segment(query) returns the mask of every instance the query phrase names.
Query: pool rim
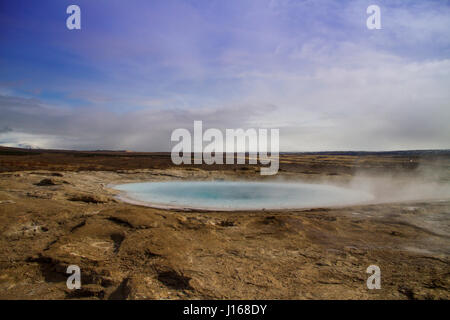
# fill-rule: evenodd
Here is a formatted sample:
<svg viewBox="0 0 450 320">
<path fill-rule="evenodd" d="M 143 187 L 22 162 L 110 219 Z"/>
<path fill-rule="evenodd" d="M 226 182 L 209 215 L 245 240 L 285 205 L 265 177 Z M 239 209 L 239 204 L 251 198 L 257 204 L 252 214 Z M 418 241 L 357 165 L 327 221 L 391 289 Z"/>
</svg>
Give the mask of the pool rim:
<svg viewBox="0 0 450 320">
<path fill-rule="evenodd" d="M 114 198 L 124 203 L 151 208 L 157 209 L 174 211 L 201 212 L 251 212 L 272 211 L 301 210 L 306 210 L 322 208 L 326 209 L 335 208 L 341 208 L 364 205 L 368 205 L 377 203 L 374 195 L 367 192 L 366 193 L 374 198 L 370 200 L 362 201 L 349 204 L 318 205 L 318 206 L 293 207 L 271 208 L 225 208 L 202 206 L 174 205 L 163 203 L 150 202 L 136 199 L 130 197 L 127 191 L 116 189 L 115 187 L 120 185 L 129 184 L 152 183 L 183 182 L 219 182 L 214 180 L 174 180 L 152 181 L 145 180 L 147 181 L 137 181 L 122 183 L 109 183 L 106 187 L 113 190 L 117 193 Z M 221 180 L 220 182 L 241 182 L 264 183 L 273 183 L 277 181 L 235 180 Z M 294 182 L 286 182 L 289 183 L 300 183 L 316 185 L 324 185 L 324 182 L 313 183 L 310 181 L 307 182 L 298 181 Z M 333 184 L 328 184 L 334 187 L 343 188 L 351 191 L 352 189 Z"/>
</svg>

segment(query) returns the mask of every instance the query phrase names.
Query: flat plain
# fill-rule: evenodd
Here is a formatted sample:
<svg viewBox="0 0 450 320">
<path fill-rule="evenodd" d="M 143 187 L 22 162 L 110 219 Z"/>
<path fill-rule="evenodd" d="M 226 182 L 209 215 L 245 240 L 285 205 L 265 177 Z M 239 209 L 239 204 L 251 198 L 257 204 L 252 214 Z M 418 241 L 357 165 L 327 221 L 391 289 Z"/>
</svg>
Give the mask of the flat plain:
<svg viewBox="0 0 450 320">
<path fill-rule="evenodd" d="M 280 171 L 276 176 L 262 177 L 256 165 L 173 166 L 168 153 L 146 153 L 103 151 L 92 152 L 13 149 L 1 147 L 0 152 L 0 298 L 5 299 L 450 299 L 450 151 L 419 151 L 379 153 L 345 152 L 281 154 Z M 366 189 L 376 196 L 376 202 L 346 207 L 329 207 L 288 210 L 238 211 L 166 210 L 124 203 L 117 198 L 118 192 L 110 188 L 111 184 L 143 181 L 217 180 L 287 181 L 323 182 Z M 68 265 L 78 265 L 81 270 L 81 290 L 69 290 L 66 285 Z M 366 268 L 375 264 L 381 269 L 381 290 L 368 290 Z"/>
</svg>

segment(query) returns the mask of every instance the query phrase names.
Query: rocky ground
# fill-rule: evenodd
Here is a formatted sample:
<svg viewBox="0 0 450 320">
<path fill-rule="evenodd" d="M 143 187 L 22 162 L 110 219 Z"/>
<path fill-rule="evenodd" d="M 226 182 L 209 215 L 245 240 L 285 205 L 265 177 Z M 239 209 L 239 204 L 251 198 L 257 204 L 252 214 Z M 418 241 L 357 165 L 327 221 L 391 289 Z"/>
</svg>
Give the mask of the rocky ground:
<svg viewBox="0 0 450 320">
<path fill-rule="evenodd" d="M 448 299 L 450 295 L 450 196 L 421 200 L 388 201 L 384 203 L 346 207 L 271 211 L 231 212 L 164 210 L 123 203 L 115 198 L 116 192 L 109 188 L 110 184 L 136 181 L 231 179 L 259 177 L 252 169 L 223 171 L 198 168 L 152 168 L 146 169 L 99 171 L 9 170 L 0 174 L 0 299 L 320 299 Z M 69 290 L 66 285 L 68 265 L 78 265 L 81 269 L 83 287 L 79 290 Z M 381 290 L 369 290 L 366 285 L 368 265 L 378 265 L 381 270 Z M 286 170 L 279 173 L 286 179 L 318 180 L 309 173 Z M 348 183 L 350 175 L 340 173 L 326 177 L 336 183 Z"/>
</svg>

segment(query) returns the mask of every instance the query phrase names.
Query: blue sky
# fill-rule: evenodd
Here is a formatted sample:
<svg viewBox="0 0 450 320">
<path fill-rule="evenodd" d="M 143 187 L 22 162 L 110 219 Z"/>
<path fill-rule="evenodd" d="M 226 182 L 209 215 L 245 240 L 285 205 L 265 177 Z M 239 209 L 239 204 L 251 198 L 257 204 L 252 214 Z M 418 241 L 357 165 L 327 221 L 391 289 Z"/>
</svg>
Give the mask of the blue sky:
<svg viewBox="0 0 450 320">
<path fill-rule="evenodd" d="M 170 132 L 178 127 L 192 128 L 193 120 L 204 120 L 204 127 L 229 128 L 271 127 L 280 129 L 280 144 L 283 151 L 331 150 L 372 150 L 449 148 L 450 134 L 450 1 L 390 1 L 213 0 L 157 1 L 135 0 L 57 1 L 9 0 L 0 3 L 0 145 L 34 145 L 45 148 L 104 149 L 127 149 L 147 151 L 170 150 Z M 372 4 L 380 5 L 382 30 L 368 30 L 366 8 Z M 81 7 L 81 30 L 68 30 L 66 9 L 72 3 Z"/>
</svg>

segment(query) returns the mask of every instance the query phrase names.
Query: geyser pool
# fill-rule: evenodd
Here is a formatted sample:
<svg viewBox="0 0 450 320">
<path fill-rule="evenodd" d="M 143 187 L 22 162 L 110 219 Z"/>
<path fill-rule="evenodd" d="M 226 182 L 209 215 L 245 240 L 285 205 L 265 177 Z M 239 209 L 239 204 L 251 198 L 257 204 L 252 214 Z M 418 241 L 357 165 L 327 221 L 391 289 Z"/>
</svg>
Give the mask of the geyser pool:
<svg viewBox="0 0 450 320">
<path fill-rule="evenodd" d="M 127 194 L 121 199 L 157 207 L 168 207 L 228 210 L 251 209 L 275 209 L 346 205 L 361 203 L 373 199 L 371 195 L 362 191 L 344 188 L 331 185 L 303 183 L 257 182 L 245 182 L 209 181 L 205 182 L 193 181 L 175 181 L 173 182 L 155 182 L 133 183 L 117 185 L 114 188 Z"/>
</svg>

